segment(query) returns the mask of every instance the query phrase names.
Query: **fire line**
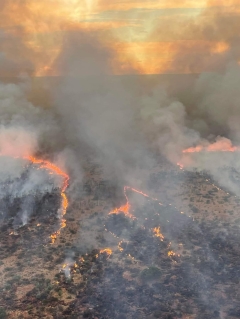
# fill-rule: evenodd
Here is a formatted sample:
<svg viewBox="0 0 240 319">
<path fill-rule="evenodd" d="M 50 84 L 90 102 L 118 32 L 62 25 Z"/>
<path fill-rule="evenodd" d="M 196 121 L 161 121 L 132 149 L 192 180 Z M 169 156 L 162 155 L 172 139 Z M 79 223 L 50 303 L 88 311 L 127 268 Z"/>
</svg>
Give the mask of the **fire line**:
<svg viewBox="0 0 240 319">
<path fill-rule="evenodd" d="M 65 179 L 64 180 L 61 190 L 62 203 L 61 206 L 61 219 L 60 228 L 52 234 L 50 236 L 53 245 L 55 242 L 57 238 L 60 234 L 62 228 L 66 227 L 66 220 L 64 219 L 64 215 L 65 215 L 69 204 L 68 199 L 65 193 L 66 190 L 69 184 L 69 179 L 70 179 L 67 173 L 66 173 L 57 166 L 51 162 L 49 161 L 44 160 L 35 158 L 31 156 L 27 157 L 23 157 L 28 160 L 32 163 L 35 164 L 39 164 L 41 169 L 46 169 L 46 170 L 61 176 Z"/>
<path fill-rule="evenodd" d="M 65 215 L 69 204 L 67 196 L 65 192 L 69 184 L 69 175 L 58 167 L 58 166 L 49 161 L 41 159 L 31 156 L 23 156 L 22 159 L 26 160 L 33 164 L 39 165 L 39 169 L 44 169 L 50 173 L 48 174 L 54 174 L 60 176 L 64 179 L 61 189 L 61 196 L 62 200 L 61 205 L 61 214 L 60 216 L 61 220 L 60 224 L 60 228 L 52 234 L 50 236 L 52 244 L 55 243 L 55 242 L 57 238 L 60 234 L 62 228 L 66 227 L 66 220 L 64 219 L 64 215 Z M 16 156 L 12 156 L 12 157 L 18 159 L 22 157 Z M 0 154 L 0 156 L 4 156 L 4 154 Z"/>
<path fill-rule="evenodd" d="M 116 208 L 109 213 L 109 215 L 116 214 L 124 213 L 124 215 L 132 219 L 136 219 L 136 217 L 129 212 L 131 207 L 128 196 L 127 195 L 127 190 L 130 190 L 143 196 L 150 199 L 155 201 L 159 201 L 159 199 L 152 197 L 145 193 L 141 191 L 136 189 L 129 186 L 124 186 L 124 195 L 126 199 L 126 204 L 121 206 L 118 208 Z M 160 201 L 159 204 L 159 205 L 163 205 Z"/>
</svg>

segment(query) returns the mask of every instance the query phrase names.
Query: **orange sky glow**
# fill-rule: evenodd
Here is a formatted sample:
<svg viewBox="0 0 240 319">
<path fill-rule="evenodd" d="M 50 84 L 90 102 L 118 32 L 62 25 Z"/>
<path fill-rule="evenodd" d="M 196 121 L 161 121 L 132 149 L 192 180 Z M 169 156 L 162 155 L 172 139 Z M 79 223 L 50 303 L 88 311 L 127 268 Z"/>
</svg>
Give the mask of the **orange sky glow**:
<svg viewBox="0 0 240 319">
<path fill-rule="evenodd" d="M 138 73 L 145 74 L 168 73 L 193 73 L 208 70 L 208 66 L 204 61 L 191 67 L 181 59 L 182 65 L 176 63 L 176 57 L 185 51 L 191 58 L 200 50 L 205 60 L 214 56 L 221 58 L 231 48 L 231 40 L 239 31 L 238 15 L 240 15 L 240 3 L 236 0 L 149 0 L 42 0 L 36 1 L 4 0 L 0 7 L 0 27 L 3 39 L 0 45 L 1 52 L 16 65 L 10 76 L 20 72 L 23 60 L 26 66 L 22 71 L 28 72 L 35 76 L 58 75 L 59 71 L 55 67 L 55 62 L 61 51 L 66 33 L 79 31 L 96 34 L 100 44 L 112 51 L 112 62 L 111 60 L 112 71 L 116 74 Z M 226 22 L 232 17 L 237 20 L 231 29 L 221 32 L 219 16 Z"/>
</svg>

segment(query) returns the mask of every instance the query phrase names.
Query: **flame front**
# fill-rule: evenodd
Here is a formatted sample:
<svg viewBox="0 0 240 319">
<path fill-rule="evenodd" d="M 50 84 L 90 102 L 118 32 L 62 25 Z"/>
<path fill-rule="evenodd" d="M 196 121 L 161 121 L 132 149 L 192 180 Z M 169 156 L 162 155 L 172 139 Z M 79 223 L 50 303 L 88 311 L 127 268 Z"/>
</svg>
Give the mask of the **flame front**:
<svg viewBox="0 0 240 319">
<path fill-rule="evenodd" d="M 126 190 L 130 188 L 131 187 L 125 186 L 124 189 L 124 193 L 126 200 L 126 204 L 121 206 L 122 207 L 116 208 L 112 211 L 109 214 L 109 215 L 116 214 L 124 213 L 124 215 L 132 219 L 133 219 L 137 218 L 129 212 L 129 211 L 131 207 L 131 205 L 130 205 L 128 197 L 126 193 Z"/>
<path fill-rule="evenodd" d="M 59 229 L 52 234 L 50 236 L 52 243 L 54 243 L 60 233 L 62 228 L 66 227 L 66 220 L 63 218 L 66 213 L 69 204 L 67 196 L 65 192 L 69 184 L 69 179 L 70 179 L 67 173 L 66 173 L 57 166 L 51 162 L 46 160 L 36 158 L 32 156 L 23 156 L 22 158 L 32 163 L 33 164 L 40 165 L 39 168 L 41 169 L 45 169 L 51 175 L 55 174 L 56 175 L 61 176 L 63 179 L 63 183 L 61 189 L 61 197 L 62 199 L 60 211 L 60 216 L 61 220 L 60 225 L 60 229 Z M 13 157 L 17 159 L 22 157 L 16 156 L 15 157 Z M 5 156 L 1 152 L 0 156 Z M 36 225 L 40 227 L 40 224 Z"/>
<path fill-rule="evenodd" d="M 67 174 L 57 166 L 51 162 L 33 157 L 32 156 L 24 157 L 32 163 L 35 164 L 39 164 L 41 169 L 46 169 L 49 173 L 50 174 L 55 174 L 62 177 L 64 180 L 63 184 L 61 188 L 61 194 L 62 200 L 60 212 L 60 216 L 61 220 L 60 227 L 57 231 L 50 235 L 50 236 L 52 243 L 54 243 L 59 235 L 60 235 L 61 229 L 66 227 L 66 220 L 63 218 L 66 213 L 69 204 L 68 199 L 65 193 L 66 190 L 69 184 L 69 178 L 68 174 Z"/>
<path fill-rule="evenodd" d="M 60 211 L 60 216 L 61 220 L 60 227 L 57 231 L 50 235 L 50 236 L 52 243 L 54 243 L 59 235 L 60 235 L 61 229 L 66 227 L 66 220 L 63 218 L 66 213 L 69 204 L 68 199 L 65 193 L 66 190 L 69 184 L 69 178 L 68 174 L 67 174 L 57 166 L 51 162 L 33 157 L 32 156 L 24 157 L 32 163 L 35 164 L 39 164 L 41 169 L 46 169 L 49 173 L 50 174 L 55 174 L 62 177 L 64 180 L 63 184 L 61 188 L 61 193 L 62 201 Z"/>
<path fill-rule="evenodd" d="M 182 150 L 183 158 L 182 156 L 181 161 L 177 162 L 177 166 L 183 171 L 184 167 L 192 164 L 192 160 L 186 155 L 189 155 L 195 153 L 209 153 L 220 152 L 229 153 L 240 152 L 240 146 L 236 146 L 232 144 L 231 140 L 227 138 L 223 137 L 217 137 L 215 142 L 211 144 L 208 143 L 210 142 L 203 142 L 203 143 L 196 146 L 190 147 L 186 149 Z"/>
<path fill-rule="evenodd" d="M 136 219 L 136 217 L 129 212 L 131 208 L 131 207 L 128 196 L 127 197 L 127 193 L 126 195 L 127 190 L 130 190 L 145 197 L 155 201 L 159 201 L 159 199 L 152 197 L 151 197 L 147 194 L 141 191 L 136 189 L 129 186 L 124 186 L 124 193 L 126 200 L 126 204 L 121 206 L 122 207 L 116 208 L 109 213 L 109 215 L 116 214 L 124 213 L 124 215 L 132 219 Z M 159 204 L 159 205 L 163 205 L 160 201 Z"/>
<path fill-rule="evenodd" d="M 188 148 L 182 151 L 182 153 L 197 153 L 205 151 L 206 152 L 235 152 L 240 151 L 240 147 L 238 146 L 234 146 L 230 141 L 226 139 L 226 142 L 225 139 L 222 143 L 222 141 L 218 141 L 212 144 L 210 144 L 206 146 L 200 145 L 196 145 L 198 146 Z"/>
</svg>

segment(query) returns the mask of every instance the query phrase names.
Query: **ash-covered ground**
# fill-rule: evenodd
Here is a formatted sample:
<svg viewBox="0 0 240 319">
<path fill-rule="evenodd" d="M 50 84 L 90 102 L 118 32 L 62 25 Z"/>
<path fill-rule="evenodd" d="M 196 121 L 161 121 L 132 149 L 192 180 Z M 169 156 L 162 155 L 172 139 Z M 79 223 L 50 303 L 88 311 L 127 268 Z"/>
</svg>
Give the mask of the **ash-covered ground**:
<svg viewBox="0 0 240 319">
<path fill-rule="evenodd" d="M 54 244 L 50 240 L 51 233 L 59 227 L 58 210 L 61 204 L 60 189 L 55 188 L 40 195 L 34 194 L 11 200 L 7 197 L 1 199 L 1 265 L 0 318 L 63 318 L 122 319 L 147 318 L 184 319 L 240 318 L 239 298 L 240 294 L 240 253 L 238 245 L 240 237 L 238 211 L 239 198 L 215 183 L 212 177 L 203 172 L 188 172 L 166 163 L 161 163 L 148 172 L 148 181 L 146 185 L 150 199 L 129 188 L 126 192 L 130 207 L 131 216 L 125 213 L 123 208 L 112 213 L 114 208 L 126 205 L 123 189 L 112 180 L 104 180 L 100 168 L 90 164 L 86 169 L 85 179 L 78 198 L 71 199 L 71 193 L 67 192 L 70 202 L 66 216 L 66 227 L 62 229 Z M 23 203 L 32 203 L 32 212 L 25 226 L 17 221 L 18 214 Z"/>
</svg>

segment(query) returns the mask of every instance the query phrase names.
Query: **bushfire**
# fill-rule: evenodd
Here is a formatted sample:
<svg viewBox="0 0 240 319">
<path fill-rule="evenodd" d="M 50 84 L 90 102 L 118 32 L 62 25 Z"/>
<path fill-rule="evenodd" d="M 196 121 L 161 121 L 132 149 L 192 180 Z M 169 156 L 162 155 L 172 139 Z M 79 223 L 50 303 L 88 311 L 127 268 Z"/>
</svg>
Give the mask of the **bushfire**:
<svg viewBox="0 0 240 319">
<path fill-rule="evenodd" d="M 68 206 L 68 199 L 65 193 L 66 190 L 69 184 L 69 178 L 68 174 L 67 174 L 57 166 L 51 162 L 49 161 L 44 160 L 35 158 L 36 157 L 34 157 L 30 156 L 25 158 L 31 162 L 31 163 L 40 165 L 40 169 L 44 169 L 48 171 L 50 175 L 51 174 L 53 173 L 62 177 L 63 179 L 63 183 L 61 189 L 61 194 L 62 200 L 60 212 L 60 216 L 61 220 L 60 227 L 57 231 L 50 235 L 50 237 L 53 244 L 56 241 L 57 237 L 60 233 L 62 228 L 66 227 L 66 221 L 64 218 L 64 214 L 65 216 Z"/>
<path fill-rule="evenodd" d="M 59 216 L 61 220 L 60 224 L 60 228 L 52 234 L 50 236 L 52 244 L 56 241 L 57 237 L 60 233 L 62 228 L 66 227 L 66 220 L 64 219 L 64 215 L 65 215 L 69 204 L 67 196 L 65 192 L 69 184 L 69 179 L 70 179 L 67 173 L 62 170 L 56 165 L 53 163 L 49 161 L 38 158 L 31 156 L 24 156 L 21 158 L 28 161 L 31 163 L 39 166 L 38 169 L 43 169 L 47 171 L 50 175 L 54 174 L 62 177 L 63 178 L 63 182 L 61 188 L 61 196 L 62 200 L 60 210 L 60 216 Z M 20 157 L 17 156 L 13 158 L 19 159 Z M 0 154 L 0 156 L 5 156 L 5 154 Z"/>
<path fill-rule="evenodd" d="M 160 227 L 154 227 L 156 228 L 152 228 L 154 229 L 152 230 L 155 236 L 155 237 L 159 237 L 162 242 L 164 239 L 164 237 L 162 233 L 161 232 Z"/>
<path fill-rule="evenodd" d="M 207 146 L 200 145 L 193 147 L 188 148 L 182 151 L 184 153 L 191 153 L 208 152 L 235 152 L 240 151 L 240 147 L 238 146 L 233 146 L 232 144 L 226 143 L 227 144 L 219 143 L 216 142 Z"/>
<path fill-rule="evenodd" d="M 201 153 L 206 153 L 210 152 L 212 153 L 217 152 L 232 153 L 236 152 L 240 152 L 240 146 L 234 146 L 230 140 L 224 138 L 219 140 L 214 143 L 207 145 L 199 145 L 187 148 L 187 149 L 182 150 L 182 154 L 186 154 Z M 182 161 L 177 162 L 177 166 L 178 166 L 180 170 L 183 170 L 186 165 L 187 167 L 187 163 L 186 158 L 182 158 Z"/>
<path fill-rule="evenodd" d="M 118 208 L 116 208 L 109 213 L 109 215 L 116 214 L 124 213 L 124 215 L 132 219 L 136 219 L 136 217 L 132 214 L 129 212 L 131 208 L 131 207 L 128 196 L 127 195 L 127 190 L 129 190 L 139 194 L 145 197 L 155 201 L 159 201 L 159 199 L 152 197 L 145 193 L 141 191 L 136 189 L 129 186 L 124 186 L 124 193 L 126 200 L 126 204 L 121 206 Z M 162 206 L 163 205 L 160 201 L 158 204 Z"/>
</svg>

